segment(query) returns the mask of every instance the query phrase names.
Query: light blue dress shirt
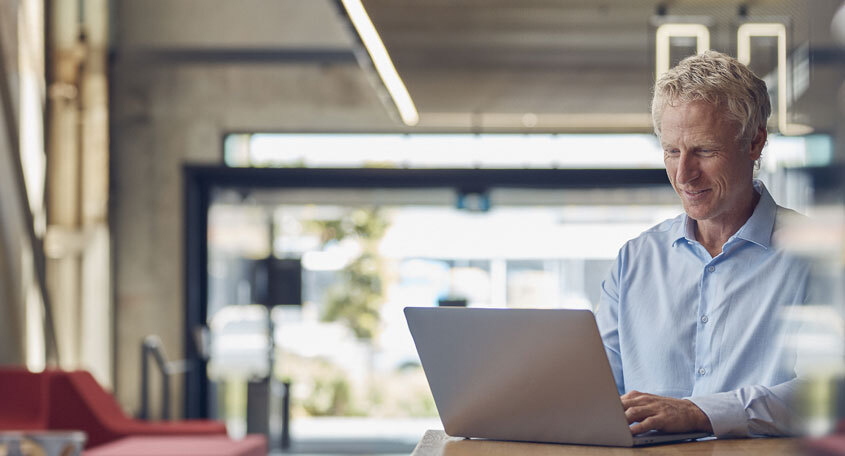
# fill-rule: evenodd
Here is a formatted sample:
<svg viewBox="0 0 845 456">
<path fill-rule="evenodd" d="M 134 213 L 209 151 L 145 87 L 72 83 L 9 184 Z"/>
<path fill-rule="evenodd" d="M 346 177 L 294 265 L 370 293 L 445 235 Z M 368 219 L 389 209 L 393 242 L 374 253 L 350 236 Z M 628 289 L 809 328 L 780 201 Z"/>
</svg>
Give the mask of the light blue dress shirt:
<svg viewBox="0 0 845 456">
<path fill-rule="evenodd" d="M 602 283 L 601 299 L 595 315 L 619 392 L 623 394 L 632 390 L 670 397 L 690 399 L 708 416 L 716 437 L 790 434 L 790 404 L 796 392 L 795 356 L 784 342 L 789 310 L 805 301 L 810 265 L 772 246 L 773 232 L 788 209 L 778 207 L 762 183 L 755 181 L 754 188 L 761 196 L 752 216 L 724 245 L 720 254 L 713 258 L 695 238 L 692 220 L 685 214 L 663 222 L 629 241 L 621 248 L 608 276 Z"/>
</svg>

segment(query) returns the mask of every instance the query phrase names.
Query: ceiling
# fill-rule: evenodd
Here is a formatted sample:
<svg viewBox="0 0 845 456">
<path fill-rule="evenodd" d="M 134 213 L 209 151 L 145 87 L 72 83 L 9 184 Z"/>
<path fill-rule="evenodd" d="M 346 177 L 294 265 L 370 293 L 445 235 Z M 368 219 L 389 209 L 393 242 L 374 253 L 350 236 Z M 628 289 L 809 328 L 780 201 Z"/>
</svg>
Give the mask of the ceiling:
<svg viewBox="0 0 845 456">
<path fill-rule="evenodd" d="M 789 50 L 806 49 L 811 61 L 811 85 L 790 107 L 789 121 L 807 123 L 819 130 L 833 130 L 837 115 L 836 97 L 843 80 L 843 51 L 831 38 L 830 19 L 842 2 L 838 0 L 793 1 L 789 0 L 753 1 L 687 0 L 668 1 L 638 0 L 363 0 L 365 5 L 421 115 L 420 128 L 446 129 L 450 128 L 627 131 L 649 131 L 648 109 L 655 62 L 655 29 L 661 22 L 695 22 L 709 25 L 712 48 L 736 55 L 736 27 L 743 22 L 787 22 Z M 763 38 L 752 41 L 752 67 L 760 74 L 774 76 L 776 40 Z M 672 60 L 676 61 L 691 51 L 688 43 L 673 41 Z"/>
<path fill-rule="evenodd" d="M 778 22 L 788 24 L 788 50 L 794 58 L 796 73 L 787 82 L 796 89 L 787 116 L 790 122 L 811 125 L 816 131 L 834 133 L 845 109 L 845 49 L 831 37 L 831 20 L 843 0 L 362 0 L 420 114 L 420 123 L 410 131 L 650 132 L 649 104 L 655 69 L 655 30 L 664 22 L 693 22 L 708 25 L 713 49 L 736 55 L 736 29 L 743 22 Z M 363 55 L 362 87 L 370 80 L 399 129 L 403 127 L 338 0 L 120 0 L 116 3 L 120 26 L 115 29 L 116 52 L 124 58 L 152 53 L 168 65 L 174 62 L 227 62 L 235 64 L 355 65 L 354 54 Z M 751 67 L 775 89 L 776 39 L 762 38 L 753 40 Z M 674 39 L 671 54 L 673 62 L 693 52 L 692 43 Z"/>
</svg>

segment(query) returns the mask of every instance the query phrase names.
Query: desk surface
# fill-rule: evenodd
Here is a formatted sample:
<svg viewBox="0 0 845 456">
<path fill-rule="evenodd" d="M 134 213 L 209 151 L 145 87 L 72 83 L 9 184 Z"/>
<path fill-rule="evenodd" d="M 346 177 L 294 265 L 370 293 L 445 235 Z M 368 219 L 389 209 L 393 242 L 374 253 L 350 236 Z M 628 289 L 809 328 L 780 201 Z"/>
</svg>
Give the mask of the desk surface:
<svg viewBox="0 0 845 456">
<path fill-rule="evenodd" d="M 597 455 L 611 455 L 615 456 L 626 455 L 642 456 L 665 455 L 737 455 L 762 454 L 774 456 L 793 455 L 800 453 L 796 439 L 778 438 L 722 440 L 713 440 L 659 445 L 636 448 L 621 448 L 588 446 L 510 442 L 482 440 L 472 440 L 447 436 L 443 431 L 428 430 L 414 451 L 411 456 L 462 456 L 485 455 L 493 456 L 518 455 L 536 456 Z"/>
</svg>

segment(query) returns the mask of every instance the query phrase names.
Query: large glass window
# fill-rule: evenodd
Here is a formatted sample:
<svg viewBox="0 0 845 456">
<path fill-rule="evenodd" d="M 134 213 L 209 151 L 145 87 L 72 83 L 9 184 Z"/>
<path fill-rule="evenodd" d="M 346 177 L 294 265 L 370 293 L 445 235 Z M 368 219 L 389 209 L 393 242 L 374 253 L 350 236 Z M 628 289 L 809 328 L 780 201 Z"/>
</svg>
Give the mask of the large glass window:
<svg viewBox="0 0 845 456">
<path fill-rule="evenodd" d="M 291 383 L 292 439 L 301 451 L 327 449 L 326 442 L 339 442 L 349 452 L 351 441 L 363 442 L 361 449 L 386 448 L 396 452 L 410 451 L 426 429 L 441 428 L 433 402 L 401 310 L 407 306 L 529 307 L 596 309 L 601 283 L 621 245 L 650 226 L 683 212 L 672 189 L 667 185 L 661 187 L 569 189 L 490 188 L 481 194 L 460 195 L 452 188 L 410 189 L 350 188 L 246 189 L 213 191 L 208 220 L 208 320 L 212 330 L 222 330 L 230 339 L 209 362 L 209 373 L 218 384 L 217 410 L 235 430 L 244 431 L 246 381 L 252 376 L 270 375 Z M 652 135 L 370 135 L 348 134 L 234 134 L 226 137 L 224 151 L 226 164 L 233 167 L 390 168 L 662 168 L 662 151 Z M 828 136 L 771 137 L 760 174 L 780 202 L 806 202 L 806 185 L 787 180 L 782 172 L 785 167 L 827 163 L 832 149 Z M 262 327 L 261 317 L 273 323 Z"/>
<path fill-rule="evenodd" d="M 292 382 L 292 437 L 295 445 L 346 439 L 394 442 L 396 450 L 411 449 L 425 430 L 442 427 L 402 312 L 405 306 L 462 305 L 472 307 L 595 308 L 601 283 L 620 245 L 656 222 L 679 213 L 680 207 L 671 200 L 671 189 L 651 189 L 654 205 L 583 204 L 560 191 L 500 190 L 490 193 L 491 209 L 478 213 L 456 208 L 454 191 L 448 189 L 387 191 L 346 189 L 341 190 L 265 190 L 216 192 L 211 206 L 208 225 L 209 281 L 208 317 L 213 333 L 226 320 L 230 333 L 261 326 L 249 322 L 256 304 L 269 307 L 274 329 L 272 345 L 240 334 L 229 358 L 212 359 L 209 371 L 221 385 L 218 409 L 234 429 L 243 429 L 244 409 L 244 371 L 260 374 L 265 367 L 262 347 L 274 346 L 275 378 Z M 290 284 L 290 276 L 300 278 L 301 290 L 280 290 L 277 284 Z M 611 200 L 617 191 L 595 191 L 590 201 Z"/>
</svg>

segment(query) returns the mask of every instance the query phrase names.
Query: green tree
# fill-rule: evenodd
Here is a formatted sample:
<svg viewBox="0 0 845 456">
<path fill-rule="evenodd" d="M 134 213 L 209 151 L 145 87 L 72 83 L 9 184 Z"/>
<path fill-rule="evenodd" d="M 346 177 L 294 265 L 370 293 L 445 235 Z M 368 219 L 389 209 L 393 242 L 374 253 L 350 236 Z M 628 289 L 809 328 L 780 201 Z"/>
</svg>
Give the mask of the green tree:
<svg viewBox="0 0 845 456">
<path fill-rule="evenodd" d="M 358 338 L 372 340 L 376 335 L 380 322 L 380 312 L 383 299 L 382 281 L 380 276 L 381 262 L 377 252 L 378 243 L 389 225 L 378 208 L 355 209 L 339 219 L 314 222 L 320 234 L 323 247 L 332 242 L 339 242 L 351 238 L 356 240 L 361 245 L 361 254 L 341 271 L 341 280 L 326 291 L 326 304 L 322 317 L 322 321 L 339 321 L 345 323 Z"/>
</svg>

